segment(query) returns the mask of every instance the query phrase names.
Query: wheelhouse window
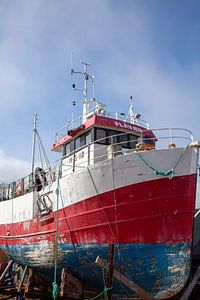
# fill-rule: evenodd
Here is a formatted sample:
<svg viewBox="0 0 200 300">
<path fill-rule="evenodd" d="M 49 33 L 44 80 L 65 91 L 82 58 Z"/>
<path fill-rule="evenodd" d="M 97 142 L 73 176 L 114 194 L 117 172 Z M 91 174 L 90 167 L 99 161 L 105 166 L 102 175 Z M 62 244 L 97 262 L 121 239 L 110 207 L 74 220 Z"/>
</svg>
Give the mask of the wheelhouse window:
<svg viewBox="0 0 200 300">
<path fill-rule="evenodd" d="M 70 143 L 69 143 L 65 145 L 65 148 L 64 155 L 69 155 L 71 151 L 70 150 Z"/>
<path fill-rule="evenodd" d="M 127 134 L 121 134 L 120 136 L 119 134 L 119 139 L 120 145 L 124 148 L 128 148 L 128 141 L 129 135 Z"/>
<path fill-rule="evenodd" d="M 106 138 L 107 134 L 105 129 L 100 128 L 96 128 L 95 135 L 95 141 L 99 140 L 98 141 L 98 143 L 101 144 L 107 144 L 107 140 Z"/>
<path fill-rule="evenodd" d="M 118 137 L 119 132 L 114 130 L 108 130 L 109 142 L 109 144 L 115 144 L 119 142 L 119 135 Z"/>
<path fill-rule="evenodd" d="M 81 148 L 80 147 L 80 143 L 81 145 L 80 138 L 81 137 L 79 137 L 75 139 L 75 149 Z"/>
<path fill-rule="evenodd" d="M 129 137 L 129 141 L 128 145 L 129 143 L 129 148 L 131 149 L 135 149 L 136 147 L 138 137 L 134 135 L 130 134 Z"/>
<path fill-rule="evenodd" d="M 86 145 L 90 144 L 92 141 L 92 132 L 90 131 L 86 133 Z"/>
<path fill-rule="evenodd" d="M 83 147 L 86 143 L 86 135 L 84 134 L 80 136 L 80 147 Z"/>
<path fill-rule="evenodd" d="M 95 138 L 95 142 L 99 144 L 109 145 L 110 144 L 117 144 L 121 145 L 122 148 L 135 149 L 137 142 L 138 136 L 136 136 L 132 134 L 119 131 L 111 129 L 95 128 L 95 135 L 94 133 Z"/>
<path fill-rule="evenodd" d="M 66 154 L 66 156 L 70 154 L 74 149 L 74 140 L 72 140 L 72 141 L 64 145 L 64 149 L 63 153 L 64 157 Z"/>
<path fill-rule="evenodd" d="M 81 135 L 75 139 L 75 149 L 77 149 L 86 145 L 90 144 L 92 141 L 92 135 L 91 131 L 89 131 Z"/>
<path fill-rule="evenodd" d="M 85 135 L 86 134 L 82 134 L 82 135 L 76 138 L 75 141 L 75 149 L 79 149 L 79 148 L 84 146 L 86 144 Z"/>
</svg>

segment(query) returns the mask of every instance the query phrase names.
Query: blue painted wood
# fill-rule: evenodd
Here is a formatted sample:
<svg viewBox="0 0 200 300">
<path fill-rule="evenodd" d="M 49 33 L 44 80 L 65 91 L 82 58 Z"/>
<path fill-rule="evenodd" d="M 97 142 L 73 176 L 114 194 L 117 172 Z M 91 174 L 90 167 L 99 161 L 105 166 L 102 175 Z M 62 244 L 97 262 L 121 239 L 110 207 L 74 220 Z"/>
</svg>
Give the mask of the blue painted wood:
<svg viewBox="0 0 200 300">
<path fill-rule="evenodd" d="M 115 268 L 119 268 L 123 274 L 140 286 L 148 292 L 154 295 L 155 298 L 166 298 L 179 292 L 185 284 L 189 275 L 190 269 L 190 255 L 191 243 L 183 243 L 171 244 L 122 244 L 115 247 L 115 260 L 114 262 Z M 58 251 L 58 277 L 63 266 L 68 268 L 73 274 L 85 282 L 88 287 L 98 288 L 103 289 L 104 283 L 101 269 L 94 263 L 97 256 L 108 259 L 108 245 L 102 244 L 95 244 L 85 245 L 79 244 L 75 245 L 59 244 Z M 19 263 L 25 265 L 29 265 L 36 268 L 44 273 L 48 274 L 49 278 L 53 281 L 54 256 L 53 244 L 38 244 L 21 246 L 19 245 L 12 246 L 6 245 L 3 250 L 10 252 L 12 258 Z M 122 295 L 132 294 L 132 292 L 115 280 L 113 293 L 116 297 L 119 293 L 122 300 Z"/>
</svg>

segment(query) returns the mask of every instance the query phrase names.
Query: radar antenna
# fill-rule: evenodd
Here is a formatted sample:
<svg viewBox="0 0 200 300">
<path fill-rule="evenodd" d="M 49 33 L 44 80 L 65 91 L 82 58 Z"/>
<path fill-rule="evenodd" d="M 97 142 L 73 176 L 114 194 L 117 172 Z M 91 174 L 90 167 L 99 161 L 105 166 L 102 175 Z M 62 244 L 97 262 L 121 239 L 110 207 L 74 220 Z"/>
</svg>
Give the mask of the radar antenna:
<svg viewBox="0 0 200 300">
<path fill-rule="evenodd" d="M 73 67 L 72 66 L 72 58 L 71 60 L 71 75 L 78 74 L 80 74 L 84 76 L 84 85 L 83 89 L 77 88 L 75 83 L 72 84 L 73 91 L 74 90 L 83 92 L 84 96 L 83 111 L 83 121 L 85 121 L 87 117 L 90 110 L 92 104 L 96 106 L 101 104 L 99 103 L 101 102 L 96 101 L 94 97 L 94 75 L 90 75 L 88 72 L 88 68 L 90 65 L 89 63 L 81 61 L 80 62 L 83 66 L 83 71 L 75 71 Z M 93 88 L 93 98 L 91 99 L 88 98 L 88 81 L 91 80 Z M 77 104 L 75 103 L 77 102 L 73 101 L 73 105 Z"/>
<path fill-rule="evenodd" d="M 72 60 L 71 63 L 71 75 L 77 74 L 81 74 L 84 75 L 84 89 L 76 88 L 76 84 L 73 83 L 72 86 L 73 90 L 80 91 L 82 91 L 85 97 L 84 103 L 85 102 L 87 102 L 88 98 L 88 80 L 90 80 L 92 81 L 93 91 L 93 98 L 94 96 L 94 75 L 90 75 L 88 72 L 88 68 L 90 65 L 91 64 L 81 61 L 80 61 L 83 66 L 83 71 L 75 71 L 72 66 Z"/>
</svg>

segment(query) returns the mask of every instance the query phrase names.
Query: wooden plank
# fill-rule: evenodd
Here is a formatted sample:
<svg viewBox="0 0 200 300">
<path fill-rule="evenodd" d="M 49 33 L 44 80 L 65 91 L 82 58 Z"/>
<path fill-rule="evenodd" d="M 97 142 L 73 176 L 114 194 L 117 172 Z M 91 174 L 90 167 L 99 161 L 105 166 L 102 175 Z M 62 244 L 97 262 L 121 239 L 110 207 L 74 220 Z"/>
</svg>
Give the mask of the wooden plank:
<svg viewBox="0 0 200 300">
<path fill-rule="evenodd" d="M 31 269 L 29 269 L 27 282 L 25 288 L 25 292 L 26 294 L 29 293 L 33 285 L 33 270 Z"/>
<path fill-rule="evenodd" d="M 154 297 L 142 288 L 132 281 L 130 280 L 125 276 L 121 273 L 115 269 L 113 269 L 113 275 L 116 279 L 120 281 L 126 286 L 130 289 L 134 291 L 137 295 L 141 297 L 145 300 L 153 300 L 154 298 Z M 102 267 L 107 271 L 109 271 L 109 263 L 105 260 L 104 260 L 98 256 L 96 259 L 95 263 Z"/>
<path fill-rule="evenodd" d="M 36 289 L 41 292 L 44 292 L 48 290 L 48 289 L 51 285 L 46 276 L 40 273 L 39 273 L 32 269 L 29 269 L 28 272 L 28 274 L 26 282 L 24 285 L 25 290 L 25 294 L 28 294 L 34 291 L 34 289 Z"/>
<path fill-rule="evenodd" d="M 83 295 L 83 282 L 77 278 L 72 275 L 66 268 L 64 268 L 62 269 L 61 278 L 60 293 L 60 297 L 68 297 L 71 299 L 82 299 Z"/>
</svg>

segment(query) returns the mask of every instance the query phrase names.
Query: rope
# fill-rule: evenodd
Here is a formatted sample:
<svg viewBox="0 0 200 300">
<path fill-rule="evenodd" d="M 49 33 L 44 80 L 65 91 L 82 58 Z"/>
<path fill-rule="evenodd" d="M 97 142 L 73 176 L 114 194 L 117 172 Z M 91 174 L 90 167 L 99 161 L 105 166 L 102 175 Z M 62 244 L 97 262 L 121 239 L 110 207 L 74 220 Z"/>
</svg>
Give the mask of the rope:
<svg viewBox="0 0 200 300">
<path fill-rule="evenodd" d="M 128 267 L 126 260 L 125 260 L 123 252 L 120 248 L 118 239 L 116 238 L 110 223 L 108 217 L 104 208 L 101 201 L 100 195 L 99 195 L 97 187 L 94 181 L 94 179 L 91 173 L 89 168 L 87 166 L 87 170 L 88 172 L 92 183 L 98 199 L 98 201 L 103 211 L 105 218 L 106 221 L 108 225 L 112 236 L 116 243 L 116 245 L 115 245 L 118 251 L 119 262 L 120 261 L 121 257 L 124 263 L 124 267 L 126 268 L 127 272 L 130 276 L 134 282 L 133 276 Z M 112 167 L 112 171 L 113 173 L 113 169 Z M 120 257 L 119 255 L 120 253 Z M 120 283 L 121 285 L 121 282 Z"/>
<path fill-rule="evenodd" d="M 104 295 L 104 299 L 106 300 L 107 299 L 107 295 L 108 291 L 112 289 L 112 287 L 110 288 L 104 287 L 104 290 L 100 293 L 94 297 L 85 299 L 86 300 L 93 300 L 98 298 L 103 295 Z"/>
<path fill-rule="evenodd" d="M 73 240 L 72 232 L 69 224 L 67 219 L 66 212 L 64 208 L 64 204 L 62 195 L 62 191 L 60 189 L 60 197 L 62 206 L 64 210 L 63 211 L 65 217 L 65 221 L 67 225 L 67 227 L 69 231 L 70 236 L 74 251 L 75 254 L 77 254 L 77 253 L 74 241 Z"/>
<path fill-rule="evenodd" d="M 119 239 L 118 241 L 119 236 L 118 225 L 117 210 L 117 203 L 116 192 L 115 181 L 114 174 L 113 159 L 113 155 L 111 159 L 112 172 L 113 188 L 114 203 L 115 207 L 115 223 L 117 238 L 116 238 L 118 245 L 119 243 Z M 118 253 L 119 255 L 119 250 Z"/>
<path fill-rule="evenodd" d="M 52 284 L 53 288 L 52 293 L 54 300 L 58 297 L 59 293 L 59 287 L 57 283 L 57 269 L 58 251 L 58 212 L 59 194 L 59 189 L 60 181 L 59 183 L 60 178 L 61 164 L 58 171 L 57 187 L 55 192 L 56 192 L 56 226 L 55 244 L 55 251 L 54 268 L 54 282 Z"/>
<path fill-rule="evenodd" d="M 54 299 L 56 299 L 57 298 L 59 294 L 59 289 L 60 291 L 58 284 L 55 282 L 52 283 L 53 289 L 52 294 Z"/>
<path fill-rule="evenodd" d="M 186 147 L 185 147 L 183 152 L 181 154 L 179 158 L 174 167 L 165 171 L 160 170 L 156 168 L 155 168 L 148 163 L 139 152 L 135 152 L 148 168 L 152 170 L 155 175 L 161 175 L 159 176 L 169 177 L 169 179 L 172 179 L 175 173 L 175 170 L 177 166 L 181 160 L 188 146 Z"/>
</svg>

